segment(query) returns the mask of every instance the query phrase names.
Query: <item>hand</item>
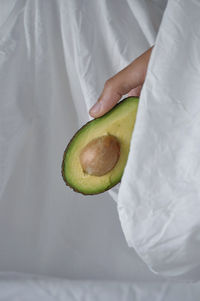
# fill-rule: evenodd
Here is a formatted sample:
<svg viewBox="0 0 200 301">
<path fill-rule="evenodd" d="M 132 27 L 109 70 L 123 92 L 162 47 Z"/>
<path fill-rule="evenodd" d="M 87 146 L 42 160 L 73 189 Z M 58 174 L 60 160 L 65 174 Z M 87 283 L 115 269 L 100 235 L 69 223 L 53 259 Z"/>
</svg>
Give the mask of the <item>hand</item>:
<svg viewBox="0 0 200 301">
<path fill-rule="evenodd" d="M 103 115 L 114 107 L 116 103 L 120 100 L 122 96 L 128 93 L 128 96 L 139 96 L 142 86 L 144 82 L 148 65 L 149 60 L 151 53 L 153 47 L 149 49 L 136 59 L 129 65 L 114 76 L 106 81 L 103 91 L 100 97 L 95 105 L 91 108 L 89 112 L 91 116 L 95 118 L 99 117 Z"/>
</svg>

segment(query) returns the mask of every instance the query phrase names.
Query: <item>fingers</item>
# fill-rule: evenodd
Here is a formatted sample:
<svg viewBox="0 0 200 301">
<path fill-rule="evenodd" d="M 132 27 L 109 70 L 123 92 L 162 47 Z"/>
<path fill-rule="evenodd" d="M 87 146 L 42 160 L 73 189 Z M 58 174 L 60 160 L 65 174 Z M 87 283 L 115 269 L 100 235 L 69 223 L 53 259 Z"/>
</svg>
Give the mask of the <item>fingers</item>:
<svg viewBox="0 0 200 301">
<path fill-rule="evenodd" d="M 126 94 L 135 88 L 142 85 L 144 81 L 146 73 L 151 52 L 152 48 L 148 50 L 135 60 L 129 65 L 107 81 L 104 86 L 103 92 L 95 105 L 91 108 L 89 112 L 91 116 L 96 118 L 102 116 L 112 108 L 120 100 L 122 96 Z M 140 92 L 138 87 L 137 93 Z"/>
<path fill-rule="evenodd" d="M 104 115 L 107 112 L 121 99 L 122 95 L 121 93 L 117 91 L 117 82 L 114 77 L 113 79 L 110 79 L 105 83 L 103 91 L 100 97 L 95 105 L 91 108 L 89 112 L 91 116 L 96 118 L 97 117 Z"/>
</svg>

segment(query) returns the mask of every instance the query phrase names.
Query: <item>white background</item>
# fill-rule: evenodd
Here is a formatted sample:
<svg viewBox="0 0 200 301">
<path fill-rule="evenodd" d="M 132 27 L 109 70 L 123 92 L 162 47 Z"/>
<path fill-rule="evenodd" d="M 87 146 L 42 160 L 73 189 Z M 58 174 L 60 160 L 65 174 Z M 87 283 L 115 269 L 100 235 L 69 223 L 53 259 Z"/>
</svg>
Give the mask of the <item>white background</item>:
<svg viewBox="0 0 200 301">
<path fill-rule="evenodd" d="M 101 196 L 87 197 L 80 196 L 66 187 L 61 177 L 61 165 L 64 149 L 75 131 L 89 119 L 88 110 L 97 99 L 106 80 L 155 43 L 156 38 L 166 1 L 87 1 L 29 1 L 1 1 L 0 30 L 0 91 L 1 95 L 0 130 L 0 269 L 57 276 L 63 276 L 73 279 L 156 280 L 163 279 L 151 273 L 134 251 L 128 248 L 120 226 L 120 220 L 129 245 L 136 248 L 142 258 L 154 271 L 176 275 L 191 269 L 197 265 L 199 240 L 198 235 L 199 223 L 197 206 L 198 194 L 198 179 L 191 181 L 198 172 L 195 168 L 197 144 L 198 132 L 192 131 L 194 137 L 189 134 L 192 127 L 187 128 L 186 112 L 195 117 L 198 110 L 198 68 L 199 56 L 196 50 L 199 40 L 197 24 L 198 16 L 198 1 L 191 4 L 169 1 L 151 62 L 146 84 L 143 90 L 135 134 L 133 138 L 130 155 L 120 192 L 120 202 L 117 207 L 107 192 Z M 175 147 L 165 154 L 180 154 L 174 166 L 172 156 L 166 161 L 162 153 L 162 147 L 166 142 Z M 188 71 L 181 76 L 177 66 L 182 66 L 188 53 L 190 54 L 186 67 Z M 154 178 L 147 170 L 151 171 L 155 167 L 163 172 L 162 177 Z M 194 94 L 192 107 L 188 101 L 189 90 Z M 123 209 L 128 210 L 128 218 L 134 212 L 134 217 L 127 223 L 127 217 L 124 213 Z M 173 135 L 163 136 L 172 124 Z M 177 57 L 178 65 L 174 66 L 173 78 L 170 71 Z M 144 159 L 147 160 L 146 169 L 140 168 Z M 148 128 L 153 128 L 151 140 L 148 135 Z M 145 207 L 151 215 L 150 219 L 146 218 Z M 178 239 L 171 243 L 176 230 Z M 190 22 L 185 24 L 186 10 Z M 184 23 L 189 30 L 183 35 Z M 185 93 L 179 93 L 184 91 L 185 83 L 189 84 Z M 182 101 L 184 110 L 180 110 L 180 98 Z M 188 82 L 188 73 L 194 80 Z M 190 137 L 194 138 L 190 149 Z M 185 152 L 179 153 L 180 145 Z M 147 155 L 143 150 L 152 150 Z M 169 119 L 163 117 L 167 111 Z M 129 185 L 134 178 L 135 185 Z M 191 43 L 186 43 L 189 36 Z M 188 139 L 183 139 L 186 132 Z M 145 177 L 150 174 L 150 181 Z M 165 196 L 171 194 L 170 200 Z M 170 185 L 164 185 L 169 180 Z M 117 208 L 120 214 L 119 222 Z M 151 212 L 149 207 L 156 210 Z"/>
<path fill-rule="evenodd" d="M 92 279 L 145 280 L 158 278 L 151 273 L 133 249 L 129 249 L 122 232 L 115 203 L 107 193 L 100 196 L 84 197 L 66 187 L 61 177 L 61 163 L 65 147 L 77 129 L 88 120 L 88 108 L 96 101 L 106 79 L 118 71 L 145 50 L 153 43 L 161 17 L 163 6 L 155 4 L 153 24 L 150 23 L 152 13 L 147 4 L 116 1 L 112 2 L 107 1 L 29 1 L 20 0 L 16 1 L 1 1 L 0 18 L 0 91 L 1 95 L 0 126 L 0 270 L 45 274 L 53 276 L 63 276 L 73 279 Z M 139 20 L 143 20 L 140 27 Z"/>
</svg>

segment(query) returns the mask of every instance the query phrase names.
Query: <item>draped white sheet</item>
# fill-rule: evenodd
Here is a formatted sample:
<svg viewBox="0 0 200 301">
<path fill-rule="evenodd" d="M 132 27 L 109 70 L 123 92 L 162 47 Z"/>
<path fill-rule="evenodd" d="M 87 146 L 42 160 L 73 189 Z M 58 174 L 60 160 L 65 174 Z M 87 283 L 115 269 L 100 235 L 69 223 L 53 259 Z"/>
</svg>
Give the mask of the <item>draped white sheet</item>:
<svg viewBox="0 0 200 301">
<path fill-rule="evenodd" d="M 121 222 L 128 244 L 136 249 L 142 258 L 154 272 L 165 275 L 175 276 L 190 272 L 189 278 L 200 278 L 200 182 L 200 117 L 199 113 L 200 107 L 200 34 L 200 1 L 169 1 L 162 20 L 151 59 L 145 84 L 142 91 L 135 129 L 132 139 L 128 162 L 126 168 L 120 189 L 118 207 Z M 190 273 L 194 268 L 196 273 Z"/>
<path fill-rule="evenodd" d="M 137 121 L 132 141 L 129 159 L 121 185 L 111 191 L 112 196 L 117 200 L 120 186 L 118 205 L 120 219 L 128 244 L 134 247 L 145 262 L 155 271 L 162 274 L 175 275 L 188 271 L 198 264 L 199 241 L 198 236 L 198 140 L 197 115 L 198 97 L 197 74 L 198 52 L 195 52 L 199 39 L 197 26 L 199 9 L 197 1 L 185 2 L 169 1 L 163 21 L 159 30 L 160 23 L 165 9 L 166 1 L 127 1 L 35 0 L 2 0 L 0 4 L 0 88 L 1 98 L 0 117 L 0 269 L 22 272 L 37 273 L 74 278 L 133 280 L 161 279 L 149 271 L 133 250 L 128 248 L 121 234 L 115 204 L 111 203 L 108 192 L 98 197 L 87 197 L 79 196 L 64 185 L 60 173 L 63 150 L 77 128 L 89 119 L 88 110 L 98 97 L 105 81 L 156 42 L 145 86 L 142 92 Z M 189 13 L 189 18 L 184 18 L 185 10 Z M 183 140 L 183 132 L 188 138 Z"/>
<path fill-rule="evenodd" d="M 17 300 L 36 301 L 53 301 L 55 300 L 60 301 L 64 300 L 71 301 L 80 301 L 84 300 L 91 301 L 128 301 L 132 300 L 137 301 L 156 301 L 154 300 L 171 301 L 177 300 L 186 301 L 199 301 L 200 289 L 200 285 L 197 283 L 191 283 L 187 284 L 183 283 L 171 283 L 167 281 L 161 283 L 157 282 L 148 282 L 140 281 L 142 282 L 129 283 L 105 281 L 74 281 L 66 279 L 63 279 L 16 273 L 0 273 L 0 301 L 10 300 L 11 301 Z"/>
<path fill-rule="evenodd" d="M 84 197 L 70 190 L 63 181 L 61 175 L 61 165 L 64 149 L 74 133 L 89 118 L 88 111 L 89 106 L 96 101 L 106 79 L 128 63 L 132 59 L 149 47 L 149 43 L 140 27 L 127 2 L 116 1 L 112 2 L 108 1 L 24 0 L 1 0 L 0 5 L 0 170 L 0 270 L 7 270 L 67 277 L 71 279 L 80 279 L 147 280 L 156 278 L 139 258 L 134 251 L 128 248 L 121 229 L 116 206 L 107 192 L 102 196 Z M 154 27 L 156 31 L 162 13 L 156 16 Z M 148 32 L 148 38 L 152 44 L 155 34 Z M 124 32 L 131 37 L 128 41 Z M 147 17 L 148 10 L 142 10 Z M 142 8 L 137 4 L 136 9 Z"/>
</svg>

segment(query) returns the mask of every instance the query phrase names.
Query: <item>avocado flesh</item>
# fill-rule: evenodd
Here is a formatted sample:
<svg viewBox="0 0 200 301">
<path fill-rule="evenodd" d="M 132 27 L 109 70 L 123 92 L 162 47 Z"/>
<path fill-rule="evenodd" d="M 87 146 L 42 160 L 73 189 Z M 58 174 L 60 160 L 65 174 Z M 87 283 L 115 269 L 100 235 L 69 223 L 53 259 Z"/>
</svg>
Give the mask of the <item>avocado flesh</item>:
<svg viewBox="0 0 200 301">
<path fill-rule="evenodd" d="M 127 161 L 129 150 L 131 137 L 135 122 L 139 99 L 135 97 L 129 97 L 120 102 L 110 111 L 103 116 L 89 122 L 80 129 L 73 137 L 66 149 L 63 157 L 62 170 L 63 178 L 67 185 L 74 189 L 76 191 L 86 195 L 93 194 L 97 194 L 106 191 L 120 182 Z M 89 175 L 83 172 L 79 157 L 82 149 L 92 140 L 103 135 L 112 135 L 116 137 L 120 144 L 120 156 L 118 161 L 114 168 L 106 174 L 102 176 Z"/>
</svg>

